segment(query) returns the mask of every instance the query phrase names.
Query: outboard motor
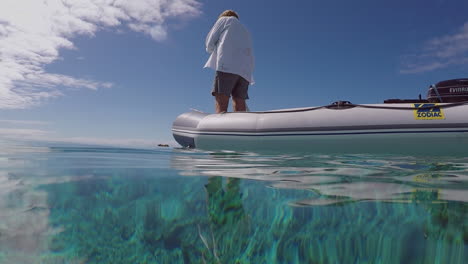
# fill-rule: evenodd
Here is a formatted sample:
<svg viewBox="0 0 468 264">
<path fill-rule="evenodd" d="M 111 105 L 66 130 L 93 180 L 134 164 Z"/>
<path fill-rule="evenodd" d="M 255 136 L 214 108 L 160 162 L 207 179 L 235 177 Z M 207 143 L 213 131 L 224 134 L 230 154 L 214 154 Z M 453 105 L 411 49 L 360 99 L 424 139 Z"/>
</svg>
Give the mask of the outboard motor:
<svg viewBox="0 0 468 264">
<path fill-rule="evenodd" d="M 463 79 L 457 79 L 442 81 L 430 86 L 428 92 L 427 96 L 427 100 L 432 103 L 446 103 L 461 102 L 468 101 L 468 78 Z"/>
<path fill-rule="evenodd" d="M 464 102 L 468 102 L 468 77 L 463 79 L 455 79 L 438 82 L 437 84 L 430 86 L 427 95 L 427 99 L 422 99 L 420 94 L 418 99 L 388 99 L 384 101 L 385 104 L 406 103 L 449 103 Z"/>
</svg>

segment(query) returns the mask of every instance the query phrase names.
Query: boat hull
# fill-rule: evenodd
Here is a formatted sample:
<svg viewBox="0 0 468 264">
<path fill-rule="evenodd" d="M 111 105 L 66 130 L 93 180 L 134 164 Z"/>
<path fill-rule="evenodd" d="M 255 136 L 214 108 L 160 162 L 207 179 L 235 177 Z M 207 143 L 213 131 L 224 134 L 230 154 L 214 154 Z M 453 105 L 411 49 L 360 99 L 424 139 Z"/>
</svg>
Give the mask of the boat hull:
<svg viewBox="0 0 468 264">
<path fill-rule="evenodd" d="M 390 107 L 386 105 L 365 105 L 372 108 L 360 107 L 355 107 L 348 109 L 331 109 L 323 108 L 310 110 L 304 109 L 290 109 L 258 113 L 241 113 L 209 114 L 195 112 L 183 114 L 176 119 L 173 126 L 173 136 L 182 146 L 215 151 L 223 150 L 284 153 L 284 152 L 307 153 L 384 153 L 445 155 L 468 155 L 468 104 L 445 108 L 443 104 L 439 105 L 431 104 L 435 107 L 430 109 L 425 106 L 410 104 L 401 104 Z"/>
</svg>

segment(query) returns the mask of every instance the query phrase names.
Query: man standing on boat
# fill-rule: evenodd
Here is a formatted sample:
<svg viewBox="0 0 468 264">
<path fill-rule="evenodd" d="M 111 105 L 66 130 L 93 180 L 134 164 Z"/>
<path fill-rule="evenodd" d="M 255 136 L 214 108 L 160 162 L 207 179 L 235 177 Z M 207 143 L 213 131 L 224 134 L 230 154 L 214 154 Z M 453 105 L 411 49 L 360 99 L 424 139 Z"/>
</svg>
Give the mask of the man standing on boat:
<svg viewBox="0 0 468 264">
<path fill-rule="evenodd" d="M 232 94 L 233 107 L 234 111 L 246 111 L 246 99 L 248 99 L 248 85 L 254 83 L 253 77 L 254 61 L 252 41 L 248 30 L 240 23 L 238 14 L 231 10 L 225 10 L 220 16 L 208 34 L 206 40 L 206 51 L 211 54 L 204 68 L 213 68 L 216 72 L 212 93 L 215 98 L 215 107 L 216 113 L 227 112 L 230 97 Z"/>
</svg>

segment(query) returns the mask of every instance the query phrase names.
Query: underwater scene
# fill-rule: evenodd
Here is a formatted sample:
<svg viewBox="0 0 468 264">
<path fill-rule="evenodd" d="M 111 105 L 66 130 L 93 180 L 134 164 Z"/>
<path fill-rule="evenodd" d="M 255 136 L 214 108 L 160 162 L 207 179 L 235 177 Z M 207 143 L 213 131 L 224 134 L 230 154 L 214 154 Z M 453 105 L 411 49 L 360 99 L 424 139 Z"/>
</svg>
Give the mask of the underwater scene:
<svg viewBox="0 0 468 264">
<path fill-rule="evenodd" d="M 426 156 L 308 154 L 269 155 L 255 153 L 207 152 L 170 148 L 138 149 L 13 142 L 0 142 L 0 263 L 116 263 L 400 263 L 468 263 L 468 157 L 432 156 L 429 148 Z"/>
</svg>

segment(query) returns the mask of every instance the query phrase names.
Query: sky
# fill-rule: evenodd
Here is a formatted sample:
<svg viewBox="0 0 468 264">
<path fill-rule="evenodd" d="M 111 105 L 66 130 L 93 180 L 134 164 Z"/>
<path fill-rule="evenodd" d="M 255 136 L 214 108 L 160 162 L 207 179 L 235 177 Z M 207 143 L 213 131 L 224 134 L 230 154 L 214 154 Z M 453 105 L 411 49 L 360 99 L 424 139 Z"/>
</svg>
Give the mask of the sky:
<svg viewBox="0 0 468 264">
<path fill-rule="evenodd" d="M 417 98 L 420 93 L 425 98 L 428 86 L 442 80 L 468 77 L 468 0 L 359 0 L 297 1 L 255 0 L 44 0 L 0 0 L 0 138 L 7 139 L 113 145 L 136 147 L 152 147 L 159 143 L 175 144 L 171 132 L 172 122 L 176 117 L 192 108 L 207 112 L 214 112 L 214 103 L 210 92 L 215 72 L 202 68 L 208 57 L 204 45 L 206 35 L 222 11 L 232 9 L 238 12 L 240 20 L 250 31 L 253 39 L 255 60 L 255 84 L 249 88 L 249 109 L 254 111 L 325 105 L 342 99 L 356 103 L 380 103 L 389 98 Z"/>
</svg>

